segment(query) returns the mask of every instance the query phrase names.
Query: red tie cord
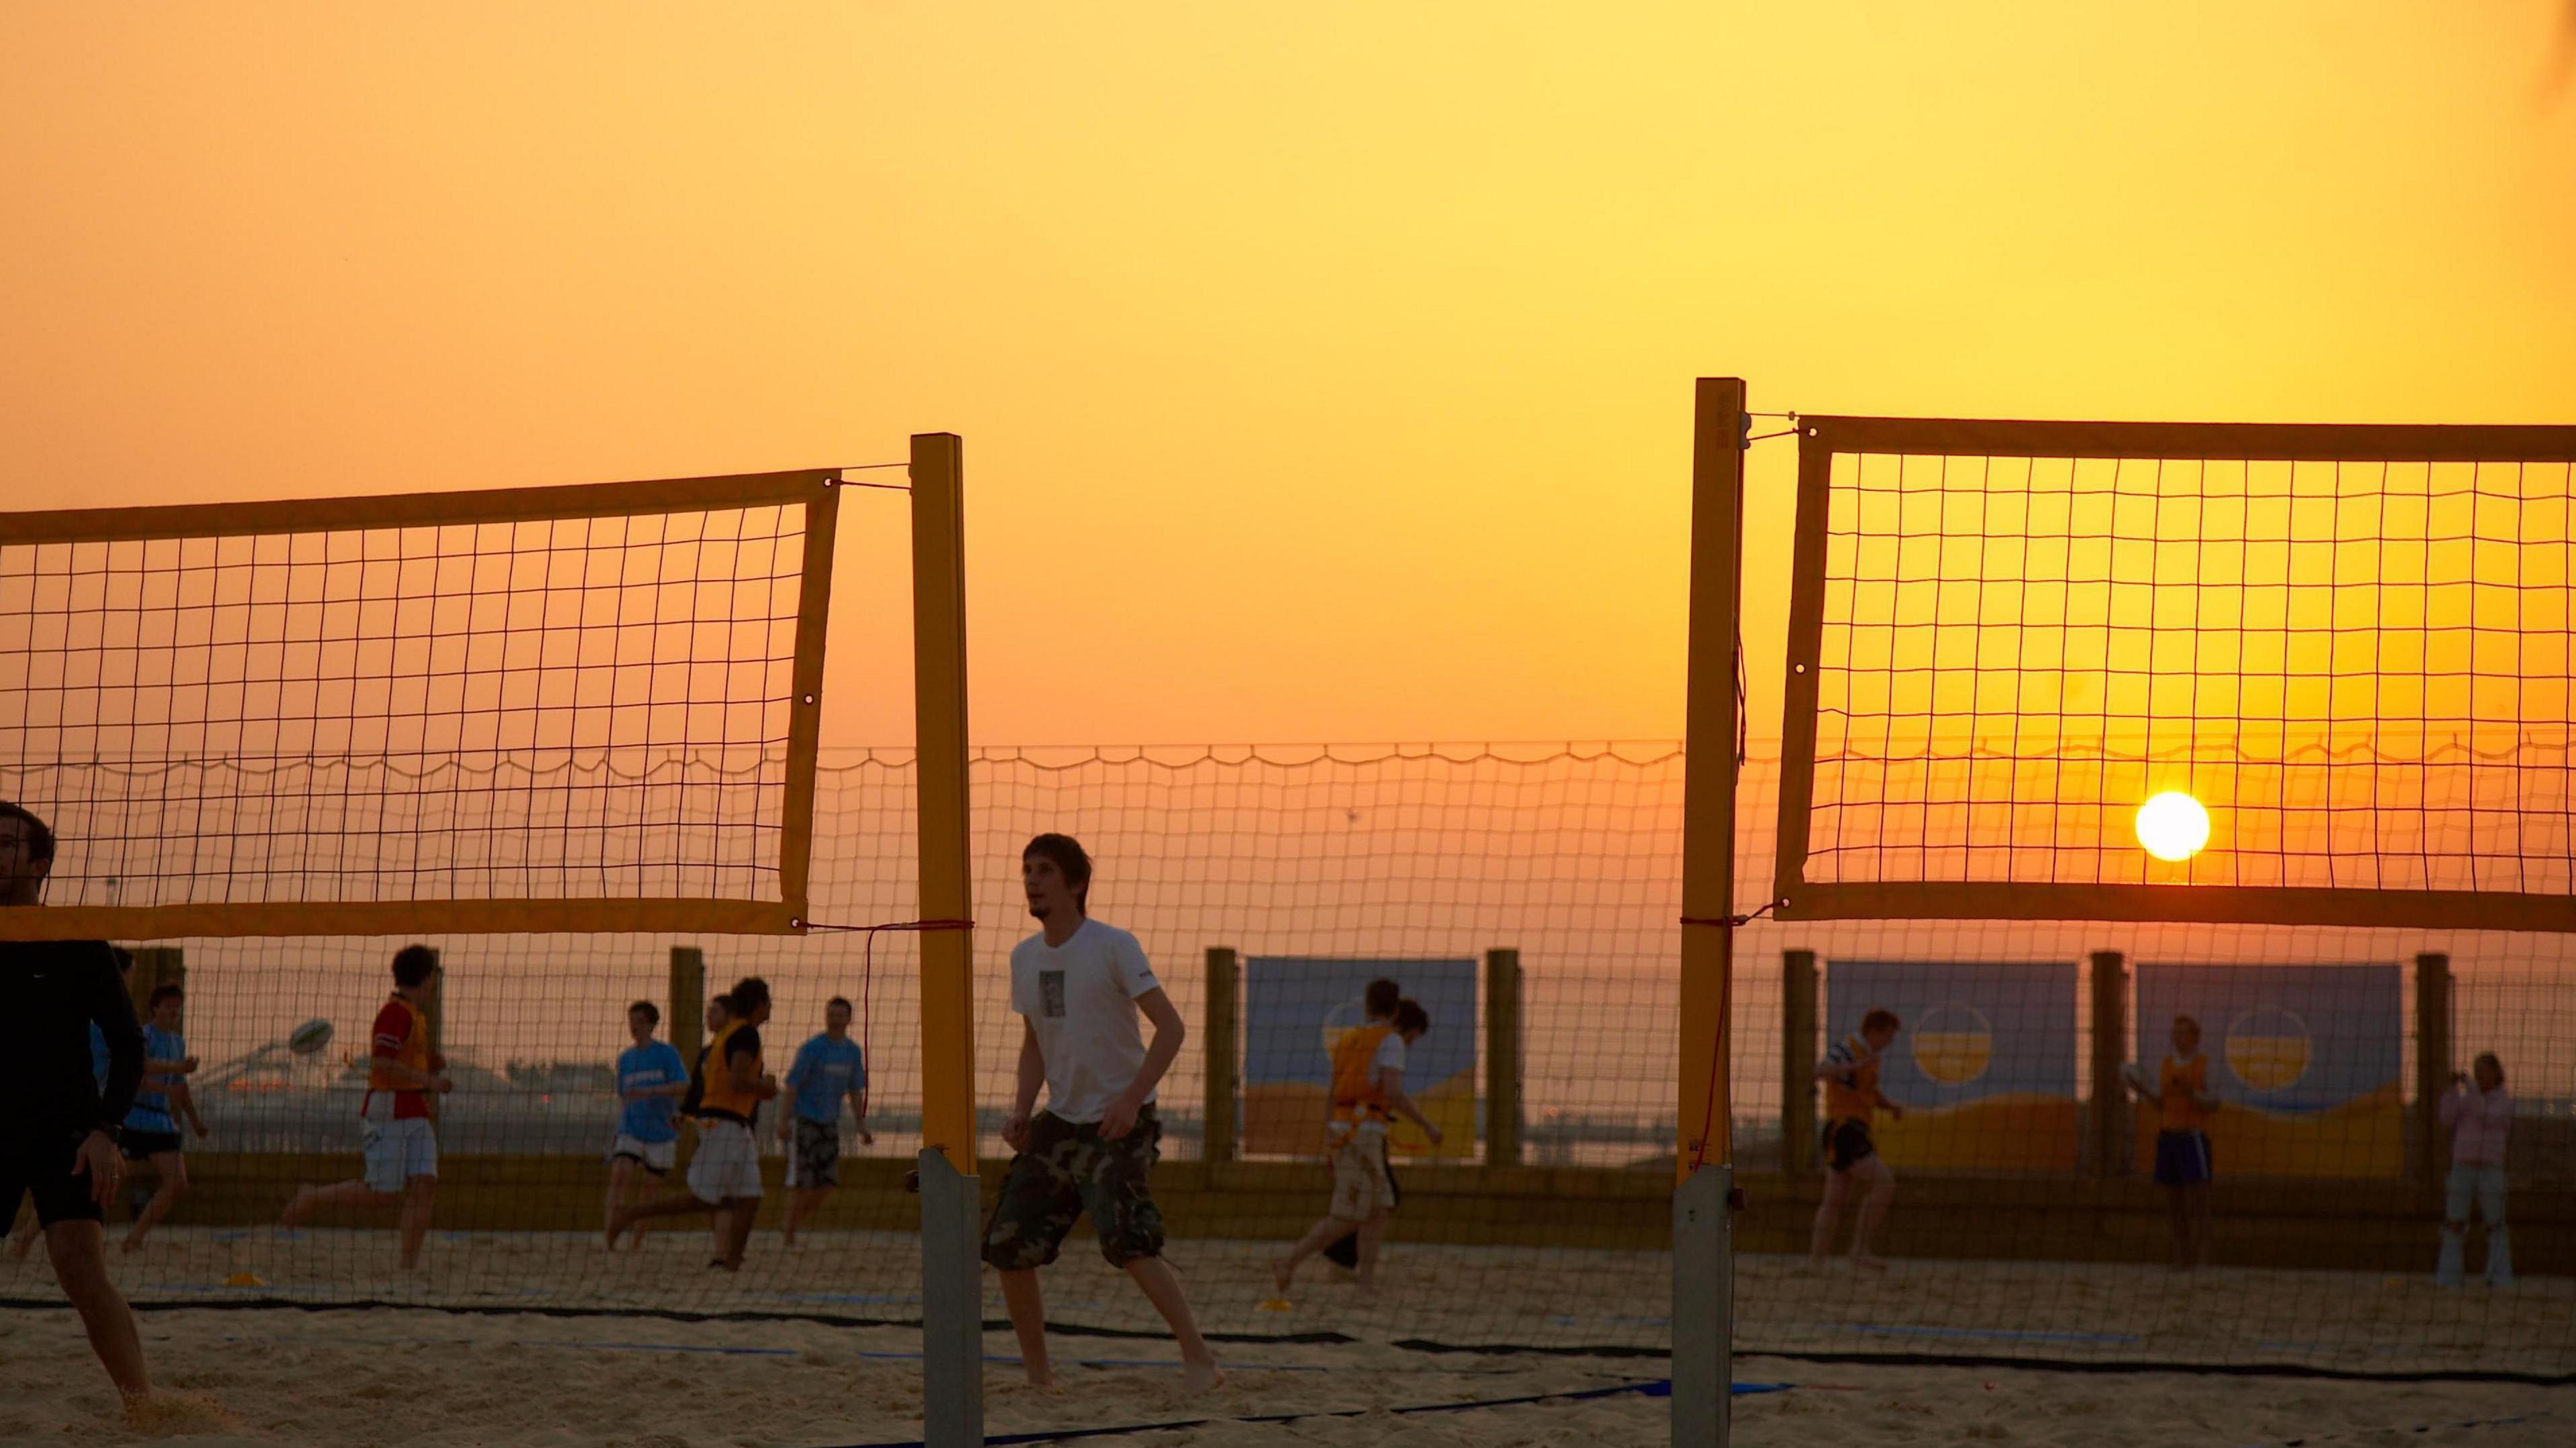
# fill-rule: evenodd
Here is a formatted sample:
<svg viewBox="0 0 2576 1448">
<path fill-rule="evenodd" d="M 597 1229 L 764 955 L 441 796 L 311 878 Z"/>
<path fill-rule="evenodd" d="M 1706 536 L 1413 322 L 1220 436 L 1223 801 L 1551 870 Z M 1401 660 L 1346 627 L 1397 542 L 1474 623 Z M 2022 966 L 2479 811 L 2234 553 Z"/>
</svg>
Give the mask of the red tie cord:
<svg viewBox="0 0 2576 1448">
<path fill-rule="evenodd" d="M 1680 916 L 1679 923 L 1686 927 L 1697 926 L 1714 927 L 1732 930 L 1774 912 L 1781 902 L 1775 900 L 1746 915 L 1717 917 Z M 1721 1040 L 1720 1049 L 1712 1051 L 1712 1062 L 1703 1105 L 1703 1119 L 1713 1114 L 1717 1073 L 1725 1068 Z M 1695 1173 L 1706 1164 L 1708 1141 L 1713 1132 L 1705 1127 L 1695 1147 L 1690 1170 Z"/>
<path fill-rule="evenodd" d="M 952 919 L 880 923 L 866 926 L 844 926 L 808 923 L 803 927 L 807 932 L 860 933 L 864 934 L 860 1035 L 863 1052 L 866 1048 L 872 1016 L 873 951 L 876 938 L 880 933 L 897 932 L 965 931 L 974 928 L 972 919 Z"/>
</svg>

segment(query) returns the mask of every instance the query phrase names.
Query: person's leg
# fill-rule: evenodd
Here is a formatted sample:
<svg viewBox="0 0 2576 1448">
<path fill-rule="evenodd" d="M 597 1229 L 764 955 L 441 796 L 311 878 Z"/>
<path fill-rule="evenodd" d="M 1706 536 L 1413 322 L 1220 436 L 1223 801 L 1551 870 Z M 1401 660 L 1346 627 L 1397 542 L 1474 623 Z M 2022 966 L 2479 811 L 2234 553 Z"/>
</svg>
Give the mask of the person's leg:
<svg viewBox="0 0 2576 1448">
<path fill-rule="evenodd" d="M 300 1185 L 280 1219 L 280 1225 L 290 1228 L 300 1227 L 317 1211 L 339 1207 L 382 1207 L 394 1205 L 404 1200 L 401 1192 L 377 1192 L 365 1180 L 351 1180 L 325 1186 Z"/>
<path fill-rule="evenodd" d="M 44 1229 L 50 1259 L 59 1282 L 82 1321 L 92 1348 L 117 1388 L 129 1402 L 148 1397 L 151 1391 L 146 1361 L 133 1312 L 108 1278 L 101 1222 L 90 1219 L 61 1220 Z"/>
<path fill-rule="evenodd" d="M 1812 1223 L 1809 1261 L 1812 1266 L 1822 1266 L 1831 1253 L 1839 1228 L 1839 1220 L 1851 1187 L 1851 1179 L 1848 1170 L 1829 1168 L 1823 1193 Z"/>
<path fill-rule="evenodd" d="M 661 1197 L 621 1207 L 608 1221 L 608 1239 L 612 1244 L 618 1234 L 645 1221 L 664 1217 L 721 1213 L 724 1204 L 700 1199 L 686 1186 L 677 1186 L 665 1192 Z M 720 1220 L 718 1231 L 729 1231 Z M 720 1248 L 727 1237 L 720 1236 L 717 1242 Z"/>
<path fill-rule="evenodd" d="M 1225 1377 L 1195 1324 L 1194 1315 L 1177 1274 L 1160 1255 L 1130 1258 L 1122 1265 L 1169 1326 L 1183 1358 L 1185 1390 L 1204 1391 L 1221 1385 Z"/>
<path fill-rule="evenodd" d="M 1362 1223 L 1357 1232 L 1357 1284 L 1363 1292 L 1374 1292 L 1376 1285 L 1376 1271 L 1390 1215 L 1386 1210 L 1378 1210 Z"/>
<path fill-rule="evenodd" d="M 628 1202 L 633 1192 L 633 1178 L 640 1171 L 634 1158 L 621 1155 L 611 1158 L 609 1181 L 603 1204 L 603 1226 L 614 1221 L 621 1206 Z M 616 1246 L 613 1229 L 607 1244 L 612 1251 Z"/>
<path fill-rule="evenodd" d="M 141 1214 L 135 1220 L 122 1244 L 122 1250 L 129 1252 L 139 1249 L 154 1226 L 163 1219 L 189 1187 L 183 1151 L 162 1151 L 151 1154 L 150 1161 L 158 1175 L 156 1191 Z"/>
<path fill-rule="evenodd" d="M 2480 1210 L 2488 1225 L 2486 1277 L 2491 1287 L 2511 1287 L 2513 1281 L 2506 1207 L 2507 1182 L 2504 1167 L 2498 1165 L 2478 1169 L 2475 1182 Z"/>
<path fill-rule="evenodd" d="M 1296 1268 L 1309 1257 L 1352 1235 L 1361 1224 L 1328 1215 L 1316 1223 L 1293 1245 L 1288 1253 L 1273 1260 L 1274 1285 L 1282 1296 L 1289 1292 Z"/>
<path fill-rule="evenodd" d="M 2445 1203 L 2436 1273 L 2437 1285 L 2451 1287 L 2463 1286 L 2465 1243 L 2474 1190 L 2474 1174 L 2471 1168 L 2455 1165 L 2449 1169 L 2445 1184 Z"/>
<path fill-rule="evenodd" d="M 1042 1291 L 1035 1268 L 1017 1270 L 1004 1270 L 997 1273 L 1021 1355 L 1027 1381 L 1034 1387 L 1051 1387 L 1054 1382 L 1046 1346 Z"/>
<path fill-rule="evenodd" d="M 1870 1250 L 1876 1231 L 1889 1211 L 1896 1188 L 1895 1175 L 1882 1158 L 1872 1155 L 1857 1165 L 1851 1174 L 1859 1177 L 1865 1185 L 1865 1192 L 1857 1215 L 1851 1256 L 1856 1265 L 1879 1268 L 1885 1264 Z"/>
<path fill-rule="evenodd" d="M 420 1250 L 432 1220 L 437 1184 L 436 1176 L 416 1176 L 405 1182 L 399 1219 L 400 1241 L 400 1266 L 408 1272 L 418 1266 Z"/>
<path fill-rule="evenodd" d="M 733 1198 L 726 1201 L 718 1219 L 727 1233 L 720 1261 L 728 1270 L 735 1270 L 741 1266 L 756 1220 L 761 1199 L 755 1196 Z"/>
</svg>

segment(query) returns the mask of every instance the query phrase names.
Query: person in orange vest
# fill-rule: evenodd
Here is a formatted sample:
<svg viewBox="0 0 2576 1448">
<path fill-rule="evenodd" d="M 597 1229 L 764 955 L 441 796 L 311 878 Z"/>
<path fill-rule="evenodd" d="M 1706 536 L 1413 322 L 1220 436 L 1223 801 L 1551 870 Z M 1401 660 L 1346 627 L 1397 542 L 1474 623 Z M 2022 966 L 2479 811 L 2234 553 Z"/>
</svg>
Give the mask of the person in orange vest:
<svg viewBox="0 0 2576 1448">
<path fill-rule="evenodd" d="M 1428 1030 L 1428 1014 L 1415 1000 L 1399 1000 L 1382 1017 L 1376 1014 L 1382 982 L 1373 983 L 1367 1004 L 1372 1018 L 1337 1039 L 1332 1054 L 1332 1086 L 1326 1131 L 1335 1179 L 1329 1211 L 1273 1266 L 1277 1291 L 1285 1297 L 1299 1263 L 1344 1237 L 1357 1234 L 1359 1286 L 1373 1291 L 1378 1250 L 1395 1200 L 1387 1165 L 1387 1123 L 1398 1115 L 1417 1124 L 1435 1146 L 1443 1137 L 1402 1088 L 1409 1047 Z"/>
<path fill-rule="evenodd" d="M 763 1193 L 755 1132 L 759 1107 L 779 1094 L 777 1079 L 766 1071 L 759 1029 L 771 1017 L 770 989 L 761 977 L 745 977 L 729 992 L 730 1020 L 707 1044 L 689 1104 L 699 1126 L 699 1139 L 683 1187 L 650 1202 L 620 1206 L 608 1215 L 605 1240 L 612 1248 L 620 1234 L 636 1223 L 656 1217 L 716 1213 L 722 1228 L 717 1255 L 708 1266 L 739 1271 Z"/>
<path fill-rule="evenodd" d="M 416 943 L 397 952 L 392 963 L 395 991 L 374 1020 L 366 1093 L 359 1108 L 363 1129 L 363 1177 L 327 1186 L 300 1186 L 281 1217 L 281 1226 L 296 1229 L 323 1207 L 399 1205 L 400 1266 L 415 1270 L 434 1209 L 438 1173 L 437 1146 L 428 1097 L 453 1090 L 442 1057 L 430 1050 L 428 1013 L 444 981 L 437 951 Z"/>
<path fill-rule="evenodd" d="M 1825 1121 L 1821 1135 L 1829 1176 L 1811 1231 L 1810 1266 L 1821 1266 L 1833 1246 L 1843 1208 L 1857 1185 L 1863 1193 L 1852 1242 L 1852 1261 L 1859 1267 L 1882 1271 L 1885 1264 L 1870 1251 L 1872 1237 L 1891 1205 L 1896 1183 L 1893 1172 L 1877 1154 L 1871 1131 L 1873 1113 L 1882 1108 L 1901 1120 L 1905 1110 L 1879 1088 L 1882 1058 L 1903 1026 L 1897 1014 L 1881 1008 L 1865 1013 L 1858 1031 L 1830 1049 L 1814 1073 L 1825 1082 Z"/>
<path fill-rule="evenodd" d="M 2202 1030 L 2196 1018 L 2177 1014 L 2171 1028 L 2172 1052 L 2159 1063 L 2156 1092 L 2150 1095 L 2130 1081 L 2130 1089 L 2156 1105 L 2158 1120 L 2154 1181 L 2167 1188 L 2171 1229 L 2174 1243 L 2173 1270 L 2186 1271 L 2209 1265 L 2211 1230 L 2210 1193 L 2215 1164 L 2206 1127 L 2222 1102 L 2208 1087 L 2209 1060 L 2201 1051 Z"/>
</svg>

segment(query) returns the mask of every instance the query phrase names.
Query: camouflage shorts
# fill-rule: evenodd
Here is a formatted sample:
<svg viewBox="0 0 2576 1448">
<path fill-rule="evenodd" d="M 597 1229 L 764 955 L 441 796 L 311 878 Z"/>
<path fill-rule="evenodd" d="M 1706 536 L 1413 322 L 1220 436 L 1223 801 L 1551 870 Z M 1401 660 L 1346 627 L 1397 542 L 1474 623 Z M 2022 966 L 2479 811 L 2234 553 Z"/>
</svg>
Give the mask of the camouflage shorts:
<svg viewBox="0 0 2576 1448">
<path fill-rule="evenodd" d="M 1089 1214 L 1104 1257 L 1113 1266 L 1160 1254 L 1165 1241 L 1161 1213 L 1149 1194 L 1147 1175 L 1158 1156 L 1159 1121 L 1151 1106 L 1140 1112 L 1133 1130 L 1124 1139 L 1103 1140 L 1097 1123 L 1074 1124 L 1041 1111 L 1031 1122 L 1028 1148 L 1014 1157 L 983 1235 L 983 1259 L 1000 1271 L 1027 1270 L 1054 1263 L 1063 1240 L 1079 1216 Z"/>
</svg>

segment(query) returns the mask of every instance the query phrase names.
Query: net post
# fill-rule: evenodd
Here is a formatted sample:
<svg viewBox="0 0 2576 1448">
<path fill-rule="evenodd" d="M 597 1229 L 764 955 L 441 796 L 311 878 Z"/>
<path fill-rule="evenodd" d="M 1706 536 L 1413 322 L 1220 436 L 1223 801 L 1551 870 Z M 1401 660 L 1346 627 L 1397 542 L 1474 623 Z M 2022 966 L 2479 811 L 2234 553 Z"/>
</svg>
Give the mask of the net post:
<svg viewBox="0 0 2576 1448">
<path fill-rule="evenodd" d="M 2451 980 L 2448 954 L 2424 952 L 2415 957 L 2416 981 L 2415 1022 L 2417 1066 L 2417 1089 L 2415 1135 L 2419 1144 L 2418 1179 L 2430 1190 L 2439 1191 L 2444 1180 L 2440 1103 L 2455 1068 L 2452 1057 Z"/>
<path fill-rule="evenodd" d="M 705 960 L 702 948 L 676 945 L 670 949 L 666 1010 L 669 1042 L 692 1067 L 704 1046 Z"/>
<path fill-rule="evenodd" d="M 982 1285 L 977 1251 L 976 1117 L 973 1090 L 971 929 L 943 927 L 922 933 L 920 958 L 923 1101 L 919 1178 L 922 1200 L 925 1441 L 934 1448 L 964 1448 L 984 1442 L 982 1387 Z M 964 923 L 972 918 L 961 438 L 952 433 L 914 434 L 910 450 L 920 920 Z"/>
<path fill-rule="evenodd" d="M 2126 1157 L 2123 1125 L 2128 1097 L 2119 1080 L 2129 1041 L 2125 958 L 2120 951 L 2096 951 L 2090 955 L 2092 1047 L 2091 1094 L 2089 1108 L 2092 1143 L 2089 1164 L 2092 1175 L 2103 1179 L 2121 1176 Z"/>
<path fill-rule="evenodd" d="M 1783 952 L 1782 1148 L 1781 1164 L 1784 1174 L 1793 1178 L 1811 1173 L 1816 1165 L 1817 1134 L 1815 1073 L 1819 999 L 1816 952 L 1792 948 Z"/>
<path fill-rule="evenodd" d="M 1227 947 L 1209 947 L 1205 954 L 1206 990 L 1204 1010 L 1205 1058 L 1203 1160 L 1210 1164 L 1233 1162 L 1239 1155 L 1237 1124 L 1237 1084 L 1240 1056 L 1237 1038 L 1239 971 L 1237 950 Z"/>
<path fill-rule="evenodd" d="M 133 967 L 127 984 L 138 1020 L 148 1023 L 151 1015 L 149 1002 L 153 991 L 163 984 L 185 985 L 184 951 L 180 948 L 146 946 L 132 949 Z"/>
<path fill-rule="evenodd" d="M 1499 947 L 1486 952 L 1486 1165 L 1491 1166 L 1519 1166 L 1522 1161 L 1521 1041 L 1521 983 L 1519 951 Z"/>
<path fill-rule="evenodd" d="M 798 614 L 791 677 L 784 805 L 780 836 L 780 898 L 792 921 L 800 926 L 810 921 L 809 881 L 825 655 L 837 521 L 838 479 L 825 477 L 805 502 Z"/>
<path fill-rule="evenodd" d="M 1745 385 L 1740 378 L 1700 378 L 1695 386 L 1686 694 L 1682 914 L 1697 923 L 1681 928 L 1676 1189 L 1674 1200 L 1671 1430 L 1675 1448 L 1720 1448 L 1728 1441 L 1732 1327 L 1728 1213 L 1732 1189 L 1731 1112 L 1727 1073 L 1733 898 L 1743 465 L 1748 429 Z"/>
</svg>

